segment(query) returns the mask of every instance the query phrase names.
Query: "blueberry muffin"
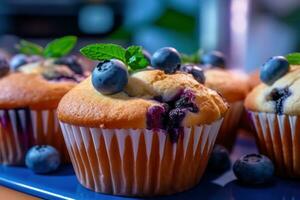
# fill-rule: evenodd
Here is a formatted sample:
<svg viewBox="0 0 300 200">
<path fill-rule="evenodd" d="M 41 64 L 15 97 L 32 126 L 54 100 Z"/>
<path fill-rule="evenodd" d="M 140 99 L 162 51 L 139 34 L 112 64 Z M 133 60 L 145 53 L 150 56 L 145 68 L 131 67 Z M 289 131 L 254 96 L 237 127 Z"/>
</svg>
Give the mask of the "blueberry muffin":
<svg viewBox="0 0 300 200">
<path fill-rule="evenodd" d="M 165 195 L 183 191 L 195 186 L 199 181 L 205 168 L 220 126 L 228 106 L 216 92 L 207 88 L 194 79 L 192 75 L 174 70 L 178 60 L 174 54 L 175 50 L 169 48 L 152 60 L 156 68 L 165 68 L 165 72 L 159 69 L 137 71 L 129 73 L 127 69 L 131 70 L 135 67 L 128 62 L 115 59 L 118 55 L 109 60 L 101 61 L 95 68 L 91 76 L 79 84 L 64 96 L 58 106 L 58 116 L 71 159 L 79 182 L 84 186 L 94 191 L 119 195 L 134 196 L 144 196 Z M 139 65 L 146 60 L 137 53 L 133 57 L 140 58 Z M 107 48 L 106 44 L 98 44 L 94 46 L 102 49 Z M 93 51 L 92 58 L 98 51 Z M 99 60 L 104 55 L 99 53 Z M 137 48 L 136 52 L 142 52 L 142 50 Z"/>
<path fill-rule="evenodd" d="M 249 91 L 248 81 L 248 77 L 244 73 L 235 71 L 222 69 L 218 68 L 207 69 L 204 73 L 206 78 L 205 85 L 210 88 L 217 91 L 230 105 L 230 107 L 225 117 L 222 125 L 217 139 L 217 143 L 225 146 L 228 150 L 232 150 L 236 137 L 238 125 L 240 121 L 243 111 L 243 102 L 245 98 Z"/>
<path fill-rule="evenodd" d="M 181 66 L 181 70 L 189 73 L 197 77 L 201 77 L 198 75 L 200 67 L 204 71 L 202 81 L 204 85 L 218 92 L 230 105 L 230 107 L 225 117 L 217 139 L 217 143 L 225 146 L 228 150 L 232 150 L 236 137 L 237 131 L 236 131 L 243 112 L 243 102 L 249 90 L 248 80 L 248 76 L 241 72 L 226 69 L 226 65 L 225 56 L 221 52 L 215 51 L 209 52 L 201 55 L 201 57 L 199 53 L 191 56 L 182 55 L 183 58 L 187 63 Z M 189 61 L 191 61 L 195 64 L 190 64 Z"/>
<path fill-rule="evenodd" d="M 283 176 L 294 177 L 300 177 L 300 155 L 299 151 L 300 141 L 299 143 L 300 129 L 299 108 L 300 66 L 291 64 L 283 56 L 278 56 L 270 59 L 262 66 L 260 76 L 262 83 L 253 89 L 246 99 L 245 106 L 248 110 L 252 118 L 257 134 L 257 138 L 260 151 L 272 159 L 276 167 L 277 173 Z"/>
<path fill-rule="evenodd" d="M 24 157 L 28 149 L 34 145 L 42 145 L 46 144 L 54 146 L 61 154 L 63 162 L 67 162 L 69 159 L 56 115 L 56 108 L 62 96 L 82 80 L 86 77 L 84 70 L 75 57 L 51 58 L 44 58 L 40 56 L 28 56 L 20 54 L 12 58 L 9 65 L 7 60 L 0 59 L 0 89 L 0 149 L 1 153 L 0 160 L 1 164 L 15 165 L 24 164 Z M 70 65 L 70 61 L 65 59 L 73 59 L 74 64 Z"/>
</svg>

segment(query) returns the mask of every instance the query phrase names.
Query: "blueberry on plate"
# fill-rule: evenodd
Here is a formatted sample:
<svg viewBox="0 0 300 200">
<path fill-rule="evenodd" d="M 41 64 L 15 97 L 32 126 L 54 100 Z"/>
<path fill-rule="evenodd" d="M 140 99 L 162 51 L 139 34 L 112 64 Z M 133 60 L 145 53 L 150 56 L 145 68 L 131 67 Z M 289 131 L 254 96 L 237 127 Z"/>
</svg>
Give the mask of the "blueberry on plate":
<svg viewBox="0 0 300 200">
<path fill-rule="evenodd" d="M 119 60 L 116 59 L 112 59 L 108 61 L 101 62 L 96 66 L 92 73 L 92 83 L 95 89 L 101 93 L 104 94 L 108 94 L 106 95 L 117 93 L 122 91 L 127 84 L 128 82 L 128 73 L 127 68 L 124 63 Z"/>
<path fill-rule="evenodd" d="M 215 146 L 210 157 L 208 164 L 208 170 L 215 173 L 222 173 L 230 169 L 231 165 L 231 160 L 230 162 L 229 154 L 226 148 L 220 145 L 215 145 Z"/>
<path fill-rule="evenodd" d="M 182 71 L 193 75 L 194 79 L 198 81 L 199 83 L 204 84 L 205 82 L 205 77 L 203 69 L 197 65 L 191 64 L 185 64 L 180 67 L 180 71 Z"/>
<path fill-rule="evenodd" d="M 165 47 L 156 51 L 153 55 L 151 59 L 151 63 L 153 67 L 153 68 L 160 69 L 166 72 L 167 73 L 174 73 L 180 67 L 181 61 L 179 52 L 174 48 L 169 47 Z"/>
<path fill-rule="evenodd" d="M 4 76 L 9 72 L 10 68 L 9 69 L 9 64 L 5 58 L 1 57 L 0 58 L 0 77 Z"/>
<path fill-rule="evenodd" d="M 244 156 L 243 156 L 235 162 L 233 167 L 233 171 L 236 177 L 243 183 L 253 185 L 262 184 L 267 183 L 271 181 L 274 174 L 274 166 L 271 160 L 267 157 L 263 155 L 257 154 L 249 154 Z"/>
<path fill-rule="evenodd" d="M 83 74 L 83 70 L 81 65 L 78 61 L 78 60 L 76 56 L 66 56 L 68 57 L 63 57 L 56 60 L 54 63 L 60 65 L 64 65 L 68 66 L 71 70 L 77 74 L 81 74 L 81 75 Z"/>
<path fill-rule="evenodd" d="M 201 57 L 201 64 L 206 65 L 204 66 L 215 67 L 225 68 L 225 58 L 223 54 L 221 52 L 217 51 L 211 51 L 211 52 L 203 54 Z"/>
<path fill-rule="evenodd" d="M 38 174 L 44 174 L 52 172 L 58 169 L 59 166 L 61 162 L 59 152 L 53 147 L 49 145 L 38 145 L 33 147 L 28 151 L 26 155 L 25 162 L 26 166 L 34 172 Z"/>
<path fill-rule="evenodd" d="M 11 59 L 9 65 L 10 63 L 10 67 L 13 71 L 17 71 L 17 69 L 23 65 L 27 64 L 28 62 L 27 56 L 24 54 L 18 54 L 14 55 Z"/>
<path fill-rule="evenodd" d="M 260 75 L 260 79 L 265 83 L 269 85 L 271 85 L 277 80 L 286 74 L 289 70 L 289 64 L 286 58 L 282 56 L 277 56 L 270 58 L 261 68 Z"/>
</svg>

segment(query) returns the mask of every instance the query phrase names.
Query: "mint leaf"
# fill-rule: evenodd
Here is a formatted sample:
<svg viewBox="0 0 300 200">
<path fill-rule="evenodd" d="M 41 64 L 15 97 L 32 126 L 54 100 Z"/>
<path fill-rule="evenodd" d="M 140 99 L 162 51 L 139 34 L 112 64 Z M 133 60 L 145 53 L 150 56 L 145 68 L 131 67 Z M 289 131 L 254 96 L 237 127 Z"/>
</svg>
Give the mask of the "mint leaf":
<svg viewBox="0 0 300 200">
<path fill-rule="evenodd" d="M 17 46 L 18 50 L 19 48 L 20 53 L 22 53 L 28 55 L 43 55 L 43 47 L 39 45 L 25 40 L 21 40 L 19 44 Z"/>
<path fill-rule="evenodd" d="M 125 57 L 127 65 L 129 65 L 130 69 L 135 70 L 142 69 L 148 66 L 149 64 L 148 60 L 144 57 L 144 55 L 142 51 L 143 50 L 142 47 L 138 46 L 131 46 L 126 49 Z"/>
<path fill-rule="evenodd" d="M 293 53 L 289 54 L 285 56 L 287 60 L 289 63 L 290 64 L 295 65 L 299 65 L 300 63 L 300 53 Z"/>
<path fill-rule="evenodd" d="M 80 51 L 81 53 L 88 58 L 93 60 L 97 60 L 100 61 L 114 59 L 112 58 L 118 59 L 126 63 L 125 55 L 126 51 L 124 48 L 118 45 L 114 44 L 92 44 L 87 46 L 80 49 Z"/>
<path fill-rule="evenodd" d="M 75 36 L 64 36 L 66 37 L 59 38 L 54 40 L 47 44 L 44 51 L 44 56 L 47 58 L 56 58 L 64 56 L 68 54 L 74 47 L 77 41 L 77 37 Z"/>
<path fill-rule="evenodd" d="M 200 63 L 201 59 L 201 57 L 202 51 L 200 50 L 194 53 L 189 55 L 185 54 L 181 54 L 181 57 L 182 63 Z"/>
</svg>

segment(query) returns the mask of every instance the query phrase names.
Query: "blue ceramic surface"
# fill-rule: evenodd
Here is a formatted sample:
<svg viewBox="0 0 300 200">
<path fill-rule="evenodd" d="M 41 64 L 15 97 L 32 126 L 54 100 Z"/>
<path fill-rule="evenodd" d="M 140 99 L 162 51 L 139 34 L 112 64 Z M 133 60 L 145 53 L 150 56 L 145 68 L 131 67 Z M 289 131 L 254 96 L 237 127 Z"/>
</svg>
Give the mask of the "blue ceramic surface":
<svg viewBox="0 0 300 200">
<path fill-rule="evenodd" d="M 129 198 L 95 193 L 84 188 L 78 183 L 73 170 L 71 166 L 65 166 L 55 173 L 47 175 L 37 175 L 25 168 L 21 167 L 8 167 L 2 166 L 0 169 L 0 184 L 41 198 L 46 199 L 80 199 L 87 200 L 91 199 L 104 200 L 120 200 L 141 199 L 143 198 Z M 168 200 L 172 199 L 179 200 L 187 199 L 191 200 L 196 199 L 237 200 L 260 199 L 268 200 L 287 199 L 300 199 L 300 182 L 289 180 L 276 179 L 272 185 L 261 187 L 251 187 L 243 186 L 237 183 L 231 170 L 225 173 L 219 176 L 208 174 L 205 175 L 199 185 L 193 189 L 189 191 L 171 196 L 155 198 L 155 199 Z M 235 149 L 231 157 L 234 160 L 244 154 L 256 152 L 255 143 L 251 140 L 244 137 L 239 139 Z"/>
</svg>

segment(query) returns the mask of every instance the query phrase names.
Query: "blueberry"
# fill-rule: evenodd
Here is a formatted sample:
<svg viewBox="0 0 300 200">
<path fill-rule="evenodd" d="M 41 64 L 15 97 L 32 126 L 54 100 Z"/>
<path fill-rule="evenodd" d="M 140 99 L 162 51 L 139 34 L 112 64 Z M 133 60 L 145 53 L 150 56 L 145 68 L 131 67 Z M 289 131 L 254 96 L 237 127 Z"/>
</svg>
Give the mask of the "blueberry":
<svg viewBox="0 0 300 200">
<path fill-rule="evenodd" d="M 176 49 L 169 47 L 165 47 L 156 51 L 153 55 L 151 59 L 151 63 L 153 67 L 159 69 L 163 70 L 167 73 L 174 73 L 179 67 L 181 63 L 180 55 Z"/>
<path fill-rule="evenodd" d="M 27 64 L 28 63 L 27 56 L 23 54 L 18 54 L 14 55 L 11 59 L 9 65 L 10 63 L 10 67 L 13 71 L 17 71 L 17 69 L 23 65 Z"/>
<path fill-rule="evenodd" d="M 34 172 L 40 174 L 44 174 L 52 172 L 58 169 L 59 166 L 61 161 L 60 162 L 60 157 L 59 153 L 54 147 L 47 145 L 38 145 L 33 147 L 27 152 L 25 160 L 26 166 Z"/>
<path fill-rule="evenodd" d="M 229 156 L 229 154 L 226 148 L 220 145 L 215 145 L 215 146 L 210 157 L 208 164 L 208 170 L 209 170 L 216 173 L 222 173 L 230 169 L 231 163 Z"/>
<path fill-rule="evenodd" d="M 192 64 L 185 64 L 180 67 L 180 71 L 184 71 L 184 72 L 192 74 L 195 80 L 197 80 L 199 83 L 204 84 L 205 82 L 205 76 L 202 68 L 196 65 Z"/>
<path fill-rule="evenodd" d="M 78 60 L 76 56 L 66 56 L 68 57 L 63 57 L 56 60 L 54 63 L 60 65 L 64 65 L 68 66 L 71 70 L 77 74 L 81 74 L 81 75 L 83 74 L 83 70 L 81 65 L 78 61 Z"/>
<path fill-rule="evenodd" d="M 116 59 L 112 59 L 108 61 L 101 62 L 96 66 L 92 73 L 92 83 L 95 89 L 101 93 L 104 94 L 112 94 L 117 93 L 122 91 L 127 84 L 128 82 L 128 73 L 127 68 L 124 63 Z"/>
<path fill-rule="evenodd" d="M 289 64 L 287 60 L 282 56 L 276 56 L 271 58 L 261 67 L 260 74 L 260 79 L 265 83 L 269 85 L 271 85 L 277 80 L 281 77 L 285 75 L 289 70 Z"/>
<path fill-rule="evenodd" d="M 150 129 L 163 129 L 165 128 L 165 124 L 164 124 L 167 114 L 168 109 L 168 105 L 166 103 L 164 107 L 164 105 L 155 105 L 148 108 L 147 115 L 147 128 Z"/>
<path fill-rule="evenodd" d="M 275 112 L 281 115 L 283 114 L 284 110 L 284 103 L 287 98 L 292 95 L 292 94 L 291 90 L 287 87 L 285 88 L 275 88 L 272 90 L 267 98 L 269 100 L 273 101 L 275 104 Z"/>
<path fill-rule="evenodd" d="M 204 66 L 216 67 L 225 68 L 225 60 L 224 56 L 221 52 L 215 51 L 211 51 L 211 52 L 203 54 L 201 58 L 201 64 L 206 65 Z"/>
<path fill-rule="evenodd" d="M 1 57 L 0 58 L 0 77 L 4 76 L 9 72 L 10 68 L 9 69 L 9 64 L 5 58 Z"/>
<path fill-rule="evenodd" d="M 267 183 L 271 181 L 274 173 L 274 166 L 271 160 L 267 157 L 263 155 L 255 154 L 249 154 L 244 156 L 243 156 L 234 163 L 233 170 L 236 177 L 242 182 L 246 184 L 251 184 L 253 185 L 258 184 L 262 184 Z"/>
</svg>

